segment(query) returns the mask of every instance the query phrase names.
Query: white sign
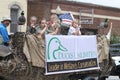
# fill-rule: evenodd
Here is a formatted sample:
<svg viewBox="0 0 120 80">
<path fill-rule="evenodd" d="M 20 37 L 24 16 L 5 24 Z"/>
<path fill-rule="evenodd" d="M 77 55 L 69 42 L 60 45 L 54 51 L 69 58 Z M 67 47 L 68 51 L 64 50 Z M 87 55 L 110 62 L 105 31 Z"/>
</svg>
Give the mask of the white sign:
<svg viewBox="0 0 120 80">
<path fill-rule="evenodd" d="M 98 63 L 98 59 L 97 46 L 96 36 L 71 36 L 65 35 L 67 36 L 55 35 L 57 36 L 50 35 L 46 35 L 46 74 L 51 74 L 64 73 L 73 72 L 89 70 L 95 69 L 99 69 Z"/>
</svg>

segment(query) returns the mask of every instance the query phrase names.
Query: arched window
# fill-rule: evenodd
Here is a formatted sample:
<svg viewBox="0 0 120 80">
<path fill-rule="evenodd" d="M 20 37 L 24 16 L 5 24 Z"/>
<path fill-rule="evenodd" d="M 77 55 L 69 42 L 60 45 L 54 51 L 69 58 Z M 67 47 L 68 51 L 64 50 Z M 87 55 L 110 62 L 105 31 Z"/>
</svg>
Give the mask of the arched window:
<svg viewBox="0 0 120 80">
<path fill-rule="evenodd" d="M 10 10 L 11 16 L 11 20 L 12 20 L 10 28 L 10 32 L 14 32 L 14 33 L 18 31 L 18 17 L 20 9 L 21 8 L 17 5 L 15 4 L 11 6 Z"/>
</svg>

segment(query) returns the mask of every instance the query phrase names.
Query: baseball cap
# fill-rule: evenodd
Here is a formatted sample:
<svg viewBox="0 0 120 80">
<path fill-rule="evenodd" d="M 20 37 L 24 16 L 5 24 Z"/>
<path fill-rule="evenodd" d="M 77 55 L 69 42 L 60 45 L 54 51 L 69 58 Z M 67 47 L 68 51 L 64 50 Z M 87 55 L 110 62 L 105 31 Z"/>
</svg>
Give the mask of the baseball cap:
<svg viewBox="0 0 120 80">
<path fill-rule="evenodd" d="M 11 18 L 9 17 L 2 17 L 2 21 L 0 22 L 9 21 L 11 22 Z"/>
</svg>

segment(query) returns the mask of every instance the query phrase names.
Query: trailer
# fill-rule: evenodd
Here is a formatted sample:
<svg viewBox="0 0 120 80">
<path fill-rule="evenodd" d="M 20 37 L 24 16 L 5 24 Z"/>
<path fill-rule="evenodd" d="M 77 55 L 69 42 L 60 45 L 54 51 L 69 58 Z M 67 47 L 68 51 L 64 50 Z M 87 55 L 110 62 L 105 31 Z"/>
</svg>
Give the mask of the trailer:
<svg viewBox="0 0 120 80">
<path fill-rule="evenodd" d="M 111 56 L 109 52 L 109 42 L 106 37 L 105 35 L 101 35 L 97 36 L 97 42 L 98 56 L 98 60 L 100 69 L 91 70 L 81 71 L 74 72 L 68 73 L 57 74 L 49 75 L 45 75 L 45 50 L 46 46 L 43 44 L 45 43 L 44 40 L 39 40 L 41 39 L 36 38 L 36 36 L 27 34 L 22 32 L 18 32 L 11 36 L 12 42 L 12 54 L 9 55 L 5 57 L 0 57 L 0 76 L 5 78 L 7 80 L 42 80 L 79 80 L 77 79 L 85 80 L 89 80 L 97 77 L 100 80 L 104 80 L 104 78 L 109 76 L 111 73 L 111 71 L 115 65 L 113 59 L 112 61 Z"/>
</svg>

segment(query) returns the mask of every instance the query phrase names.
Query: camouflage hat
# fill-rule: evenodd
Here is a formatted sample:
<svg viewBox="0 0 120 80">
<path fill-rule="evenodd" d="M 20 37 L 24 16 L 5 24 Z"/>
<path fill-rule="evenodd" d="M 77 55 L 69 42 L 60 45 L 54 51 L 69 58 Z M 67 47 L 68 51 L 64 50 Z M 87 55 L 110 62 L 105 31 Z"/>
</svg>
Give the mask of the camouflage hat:
<svg viewBox="0 0 120 80">
<path fill-rule="evenodd" d="M 3 45 L 0 45 L 0 57 L 5 57 L 11 54 L 12 54 L 10 48 Z"/>
</svg>

